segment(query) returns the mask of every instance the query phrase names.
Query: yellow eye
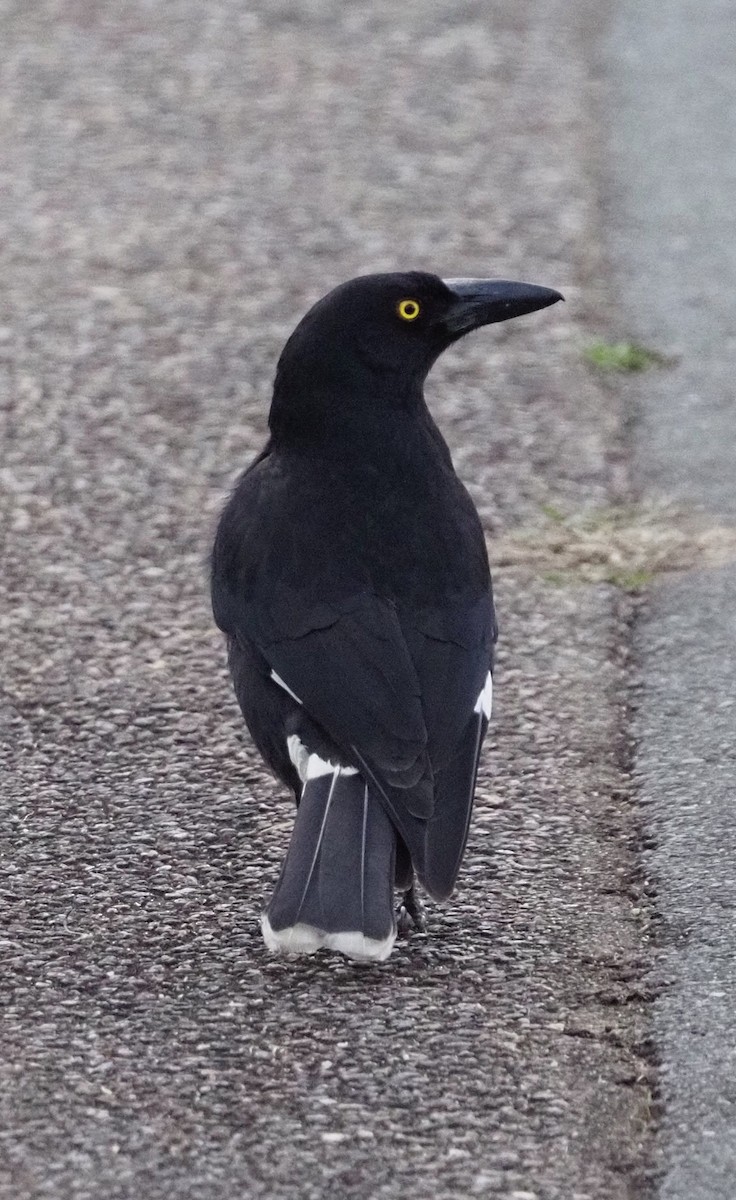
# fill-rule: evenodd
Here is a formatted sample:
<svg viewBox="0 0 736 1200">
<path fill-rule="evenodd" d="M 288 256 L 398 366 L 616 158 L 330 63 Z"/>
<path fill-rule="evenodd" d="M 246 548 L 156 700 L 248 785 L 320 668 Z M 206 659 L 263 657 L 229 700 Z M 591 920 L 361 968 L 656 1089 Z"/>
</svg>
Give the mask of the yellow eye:
<svg viewBox="0 0 736 1200">
<path fill-rule="evenodd" d="M 404 320 L 409 321 L 413 321 L 419 316 L 421 309 L 420 305 L 415 299 L 404 299 L 398 303 L 397 308 L 398 315 Z"/>
</svg>

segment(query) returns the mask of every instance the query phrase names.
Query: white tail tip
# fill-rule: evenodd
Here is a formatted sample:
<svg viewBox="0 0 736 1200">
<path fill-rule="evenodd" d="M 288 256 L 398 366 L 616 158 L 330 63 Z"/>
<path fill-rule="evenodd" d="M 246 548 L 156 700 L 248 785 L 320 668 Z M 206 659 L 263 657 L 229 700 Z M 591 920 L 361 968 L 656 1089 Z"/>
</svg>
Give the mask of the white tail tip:
<svg viewBox="0 0 736 1200">
<path fill-rule="evenodd" d="M 301 923 L 274 932 L 266 912 L 261 917 L 261 927 L 266 946 L 272 951 L 293 956 L 304 954 L 309 955 L 323 948 L 342 953 L 354 961 L 367 962 L 385 961 L 389 957 L 396 938 L 395 928 L 385 939 L 375 939 L 367 937 L 360 931 L 325 932 L 307 924 Z"/>
</svg>

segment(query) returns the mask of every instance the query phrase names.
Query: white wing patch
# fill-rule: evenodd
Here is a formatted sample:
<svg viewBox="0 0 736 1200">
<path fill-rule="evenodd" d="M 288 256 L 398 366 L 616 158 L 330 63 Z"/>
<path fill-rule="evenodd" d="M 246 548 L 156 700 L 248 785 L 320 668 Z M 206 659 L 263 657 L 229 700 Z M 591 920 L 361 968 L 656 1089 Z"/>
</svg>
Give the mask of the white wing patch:
<svg viewBox="0 0 736 1200">
<path fill-rule="evenodd" d="M 347 775 L 355 775 L 359 773 L 356 768 L 342 766 L 323 759 L 314 752 L 308 756 L 306 775 L 306 780 L 311 780 L 327 774 Z"/>
<path fill-rule="evenodd" d="M 299 698 L 289 687 L 283 679 L 273 670 L 271 670 L 271 678 L 299 704 L 302 705 L 302 702 Z"/>
<path fill-rule="evenodd" d="M 302 782 L 306 781 L 309 753 L 296 734 L 292 734 L 287 739 L 287 745 L 289 756 Z"/>
<path fill-rule="evenodd" d="M 487 720 L 490 719 L 492 708 L 493 685 L 491 673 L 489 671 L 484 687 L 479 696 L 475 706 L 474 711 L 478 713 L 482 712 Z"/>
<path fill-rule="evenodd" d="M 336 772 L 345 776 L 358 774 L 357 768 L 337 764 L 327 761 L 315 753 L 310 753 L 295 733 L 286 738 L 289 756 L 303 782 Z"/>
</svg>

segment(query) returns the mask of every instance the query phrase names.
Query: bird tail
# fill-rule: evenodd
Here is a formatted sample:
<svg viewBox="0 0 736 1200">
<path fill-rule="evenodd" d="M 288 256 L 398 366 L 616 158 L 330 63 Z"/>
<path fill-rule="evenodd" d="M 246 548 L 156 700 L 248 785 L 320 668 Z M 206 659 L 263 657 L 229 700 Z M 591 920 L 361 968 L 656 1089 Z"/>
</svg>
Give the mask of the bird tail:
<svg viewBox="0 0 736 1200">
<path fill-rule="evenodd" d="M 336 767 L 311 779 L 308 775 L 303 788 L 288 852 L 274 893 L 262 919 L 263 938 L 270 949 L 289 954 L 311 954 L 323 947 L 337 951 L 357 960 L 382 961 L 390 954 L 396 935 L 393 893 L 396 845 L 395 830 L 380 804 L 372 797 L 363 778 L 353 769 Z"/>
</svg>

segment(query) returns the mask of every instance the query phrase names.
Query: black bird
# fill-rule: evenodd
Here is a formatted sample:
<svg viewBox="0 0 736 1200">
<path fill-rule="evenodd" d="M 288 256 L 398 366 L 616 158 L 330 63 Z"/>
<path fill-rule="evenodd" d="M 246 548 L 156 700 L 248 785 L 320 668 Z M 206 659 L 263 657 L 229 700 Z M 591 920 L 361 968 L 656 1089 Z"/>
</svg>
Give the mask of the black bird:
<svg viewBox="0 0 736 1200">
<path fill-rule="evenodd" d="M 298 806 L 290 847 L 261 925 L 268 948 L 294 954 L 326 947 L 360 960 L 385 960 L 396 937 L 394 885 L 404 893 L 401 920 L 423 927 L 414 878 L 437 900 L 451 895 L 467 839 L 480 748 L 490 714 L 493 653 L 497 634 L 484 533 L 470 497 L 454 472 L 450 453 L 424 402 L 423 383 L 438 354 L 474 328 L 532 312 L 563 299 L 555 290 L 516 282 L 440 277 L 413 272 L 362 276 L 337 287 L 310 310 L 287 341 L 278 363 L 266 446 L 240 479 L 221 517 L 211 562 L 214 619 L 225 634 L 236 695 L 255 744 L 272 770 L 294 792 Z"/>
</svg>

